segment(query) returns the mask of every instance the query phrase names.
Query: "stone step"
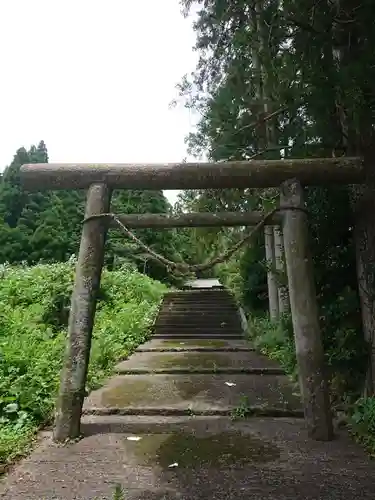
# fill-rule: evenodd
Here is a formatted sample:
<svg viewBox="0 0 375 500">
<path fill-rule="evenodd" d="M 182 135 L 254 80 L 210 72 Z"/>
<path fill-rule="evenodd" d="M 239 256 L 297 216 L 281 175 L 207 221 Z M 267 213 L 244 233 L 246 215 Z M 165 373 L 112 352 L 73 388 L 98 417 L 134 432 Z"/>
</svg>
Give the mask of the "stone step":
<svg viewBox="0 0 375 500">
<path fill-rule="evenodd" d="M 184 337 L 189 339 L 200 338 L 209 338 L 214 339 L 223 338 L 231 339 L 240 338 L 240 339 L 244 338 L 243 332 L 229 332 L 216 330 L 215 332 L 208 332 L 204 329 L 198 329 L 191 331 L 185 330 L 181 331 L 177 328 L 172 330 L 163 330 L 155 329 L 154 332 L 153 337 L 157 336 L 161 336 L 167 338 L 179 338 Z"/>
<path fill-rule="evenodd" d="M 170 308 L 166 308 L 161 310 L 159 314 L 164 316 L 167 315 L 173 315 L 179 317 L 188 317 L 194 315 L 194 317 L 203 317 L 216 318 L 219 314 L 222 316 L 239 317 L 238 309 L 218 309 L 220 308 L 212 309 L 202 308 L 198 309 L 184 308 L 176 308 L 178 309 Z"/>
<path fill-rule="evenodd" d="M 247 352 L 255 350 L 251 348 L 239 347 L 221 348 L 189 347 L 185 347 L 149 347 L 141 348 L 137 349 L 137 352 L 196 352 Z M 163 341 L 166 339 L 155 339 L 155 341 Z"/>
<path fill-rule="evenodd" d="M 240 325 L 222 325 L 200 324 L 192 324 L 194 323 L 186 324 L 167 323 L 162 325 L 154 325 L 153 331 L 158 334 L 167 333 L 171 332 L 172 334 L 177 333 L 186 333 L 190 334 L 196 332 L 200 333 L 227 334 L 225 333 L 234 334 L 242 334 L 242 331 Z"/>
<path fill-rule="evenodd" d="M 242 338 L 239 340 L 213 339 L 209 338 L 203 339 L 155 339 L 154 336 L 151 340 L 138 347 L 135 351 L 142 352 L 150 352 L 158 351 L 163 352 L 167 350 L 172 352 L 179 351 L 207 352 L 208 351 L 214 352 L 243 351 L 254 351 L 254 349 L 248 341 Z"/>
<path fill-rule="evenodd" d="M 235 301 L 228 298 L 215 298 L 211 297 L 211 298 L 194 297 L 192 298 L 177 298 L 166 300 L 164 300 L 164 302 L 169 304 L 174 303 L 184 303 L 189 304 L 193 303 L 212 304 L 221 304 L 236 305 Z"/>
<path fill-rule="evenodd" d="M 164 295 L 165 298 L 186 297 L 198 297 L 196 296 L 205 297 L 217 297 L 215 296 L 224 297 L 228 297 L 233 298 L 233 295 L 228 290 L 218 289 L 203 289 L 202 289 L 177 291 L 173 292 L 169 292 Z"/>
<path fill-rule="evenodd" d="M 196 333 L 192 334 L 184 333 L 177 333 L 179 332 L 169 334 L 165 333 L 161 333 L 155 332 L 151 338 L 157 339 L 184 340 L 200 340 L 204 339 L 213 340 L 244 340 L 244 334 L 232 334 L 218 333 L 214 334 Z"/>
<path fill-rule="evenodd" d="M 196 301 L 200 300 L 215 301 L 224 301 L 235 302 L 234 297 L 222 293 L 212 294 L 206 294 L 198 293 L 196 294 L 183 294 L 175 296 L 165 296 L 164 299 L 169 301 L 180 300 L 184 300 L 189 301 L 191 300 Z"/>
<path fill-rule="evenodd" d="M 128 359 L 123 361 L 116 366 L 115 371 L 120 374 L 154 373 L 187 374 L 191 373 L 234 374 L 238 373 L 259 374 L 273 374 L 277 375 L 284 374 L 284 372 L 277 363 L 253 351 L 254 352 L 188 352 L 166 353 L 155 352 L 151 353 L 140 352 L 134 354 Z"/>
<path fill-rule="evenodd" d="M 221 326 L 217 325 L 210 325 L 200 324 L 196 325 L 186 323 L 188 324 L 181 324 L 176 326 L 176 330 L 180 333 L 181 332 L 192 332 L 196 331 L 208 333 L 226 332 L 227 333 L 238 333 L 241 331 L 241 327 L 240 323 L 231 326 L 225 325 Z M 174 329 L 168 325 L 155 325 L 155 330 L 164 331 L 169 331 Z"/>
<path fill-rule="evenodd" d="M 206 321 L 219 323 L 226 322 L 233 322 L 240 323 L 239 315 L 233 314 L 228 314 L 226 315 L 219 312 L 215 315 L 213 314 L 209 315 L 201 314 L 196 314 L 193 310 L 188 313 L 184 314 L 164 313 L 159 314 L 155 321 L 156 322 L 160 320 L 164 321 L 169 319 L 177 321 Z"/>
<path fill-rule="evenodd" d="M 166 300 L 164 300 L 164 303 L 169 304 L 194 304 L 192 303 L 198 304 L 196 303 L 205 304 L 227 304 L 231 306 L 233 306 L 237 305 L 235 301 L 227 298 L 207 298 L 196 297 L 192 298 L 178 298 Z"/>
<path fill-rule="evenodd" d="M 238 314 L 238 307 L 228 307 L 217 305 L 206 307 L 202 306 L 202 304 L 198 304 L 195 306 L 170 306 L 172 305 L 167 306 L 163 306 L 160 310 L 161 313 L 177 312 L 180 313 L 191 313 L 193 312 L 197 314 L 217 314 L 218 312 L 228 314 Z"/>
<path fill-rule="evenodd" d="M 198 416 L 205 417 L 215 416 L 220 417 L 229 417 L 233 418 L 237 412 L 241 414 L 241 418 L 257 417 L 278 418 L 303 418 L 304 414 L 302 409 L 293 408 L 261 404 L 259 405 L 247 405 L 243 410 L 240 405 L 233 405 L 227 408 L 222 408 L 218 406 L 213 407 L 209 406 L 203 408 L 199 405 L 189 407 L 163 406 L 144 406 L 140 407 L 136 406 L 120 407 L 88 407 L 83 409 L 82 416 L 100 416 L 105 417 L 110 416 L 159 417 L 194 417 Z M 135 377 L 131 375 L 122 375 L 124 376 Z M 138 375 L 141 376 L 150 376 L 148 375 Z"/>
<path fill-rule="evenodd" d="M 205 304 L 201 302 L 189 304 L 183 303 L 175 303 L 163 304 L 160 310 L 165 311 L 189 311 L 194 310 L 203 312 L 207 311 L 212 313 L 218 310 L 228 312 L 238 312 L 238 307 L 230 305 L 226 303 L 220 304 L 215 303 Z"/>
<path fill-rule="evenodd" d="M 296 412 L 296 418 L 258 418 L 254 416 L 249 420 L 242 419 L 238 420 L 234 420 L 225 416 L 166 416 L 162 417 L 158 415 L 151 416 L 137 415 L 84 415 L 81 420 L 83 435 L 112 434 L 125 433 L 129 435 L 141 436 L 144 440 L 149 434 L 159 433 L 170 435 L 170 433 L 191 432 L 196 433 L 197 431 L 212 432 L 220 434 L 222 432 L 229 429 L 233 429 L 238 432 L 241 428 L 248 428 L 251 433 L 256 432 L 262 429 L 267 433 L 274 432 L 276 436 L 280 433 L 280 428 L 286 427 L 288 430 L 298 428 L 301 433 L 301 439 L 307 444 L 311 443 L 303 437 L 304 424 L 300 414 Z"/>
<path fill-rule="evenodd" d="M 221 304 L 236 305 L 235 301 L 228 298 L 217 298 L 209 297 L 211 298 L 205 297 L 207 298 L 199 297 L 195 297 L 191 298 L 177 298 L 166 300 L 164 300 L 165 303 L 170 304 L 174 303 L 175 304 L 179 303 L 190 304 L 194 303 L 209 304 Z"/>
<path fill-rule="evenodd" d="M 163 415 L 208 414 L 229 414 L 234 411 L 256 412 L 265 414 L 291 415 L 301 411 L 300 397 L 295 393 L 287 376 L 279 375 L 220 375 L 215 374 L 165 375 L 119 375 L 113 378 L 102 388 L 91 393 L 84 403 L 84 414 L 110 415 L 115 414 Z"/>
<path fill-rule="evenodd" d="M 282 375 L 286 372 L 280 368 L 221 368 L 209 369 L 211 368 L 198 368 L 194 367 L 188 368 L 134 368 L 128 369 L 125 367 L 115 372 L 120 375 L 149 375 L 153 374 L 164 375 L 188 375 L 193 374 L 208 375 L 212 374 L 233 375 L 243 374 L 254 375 Z"/>
<path fill-rule="evenodd" d="M 237 306 L 237 302 L 233 300 L 228 298 L 205 298 L 195 297 L 193 298 L 181 298 L 167 299 L 169 300 L 164 299 L 163 303 L 168 304 L 176 304 L 180 303 L 185 304 L 199 303 L 204 304 L 226 304 L 230 306 Z"/>
<path fill-rule="evenodd" d="M 164 299 L 166 301 L 180 301 L 178 300 L 185 301 L 213 301 L 211 302 L 219 301 L 231 303 L 235 303 L 235 299 L 228 295 L 219 294 L 215 294 L 205 295 L 200 293 L 198 294 L 186 294 L 174 296 L 165 296 Z"/>
<path fill-rule="evenodd" d="M 206 290 L 203 289 L 199 290 L 188 290 L 173 292 L 169 292 L 164 295 L 165 298 L 171 298 L 192 297 L 225 297 L 229 298 L 234 299 L 234 295 L 228 291 L 216 289 L 217 290 Z"/>
<path fill-rule="evenodd" d="M 236 320 L 227 320 L 220 318 L 218 320 L 199 318 L 189 317 L 191 318 L 177 318 L 173 317 L 162 317 L 156 320 L 154 327 L 184 328 L 185 327 L 194 328 L 217 329 L 221 330 L 225 328 L 230 329 L 236 328 L 237 330 L 241 328 L 241 323 Z"/>
<path fill-rule="evenodd" d="M 236 302 L 232 297 L 220 296 L 219 295 L 215 296 L 208 296 L 200 295 L 192 296 L 187 295 L 179 297 L 165 297 L 164 300 L 166 302 L 184 302 L 189 303 L 193 302 L 214 303 L 219 303 L 235 304 Z"/>
<path fill-rule="evenodd" d="M 221 287 L 222 288 L 200 287 L 198 288 L 187 288 L 183 290 L 170 290 L 165 294 L 167 295 L 184 294 L 190 294 L 188 295 L 195 294 L 227 294 L 232 295 L 232 293 L 229 289 Z"/>
<path fill-rule="evenodd" d="M 242 336 L 243 332 L 238 328 L 220 328 L 198 327 L 192 327 L 190 328 L 187 326 L 184 327 L 178 326 L 174 328 L 166 326 L 160 326 L 153 329 L 154 334 L 159 335 L 186 335 L 190 337 L 196 335 L 205 335 L 206 337 L 215 336 L 238 336 L 238 335 Z"/>
<path fill-rule="evenodd" d="M 228 318 L 239 318 L 239 313 L 237 309 L 225 309 L 219 308 L 213 309 L 201 308 L 197 309 L 191 308 L 165 308 L 159 312 L 159 316 L 171 316 L 184 318 L 189 317 L 200 317 L 213 319 L 217 317 Z"/>
<path fill-rule="evenodd" d="M 233 323 L 232 324 L 224 322 L 219 323 L 201 322 L 177 322 L 172 320 L 170 321 L 160 322 L 153 325 L 154 329 L 178 331 L 201 331 L 203 330 L 207 332 L 224 332 L 233 331 L 237 333 L 242 331 L 241 325 Z"/>
<path fill-rule="evenodd" d="M 234 298 L 233 294 L 226 290 L 218 289 L 213 290 L 203 289 L 197 290 L 188 290 L 168 292 L 163 296 L 167 298 L 182 297 L 196 297 L 200 296 L 207 297 L 225 297 Z"/>
<path fill-rule="evenodd" d="M 242 334 L 241 325 L 220 324 L 202 323 L 192 323 L 194 322 L 186 323 L 166 322 L 163 324 L 155 324 L 153 328 L 155 333 L 157 332 L 160 333 L 167 331 L 176 332 L 180 333 L 181 332 L 195 332 L 211 333 L 209 332 L 218 333 L 226 333 L 228 332 L 238 334 Z"/>
</svg>

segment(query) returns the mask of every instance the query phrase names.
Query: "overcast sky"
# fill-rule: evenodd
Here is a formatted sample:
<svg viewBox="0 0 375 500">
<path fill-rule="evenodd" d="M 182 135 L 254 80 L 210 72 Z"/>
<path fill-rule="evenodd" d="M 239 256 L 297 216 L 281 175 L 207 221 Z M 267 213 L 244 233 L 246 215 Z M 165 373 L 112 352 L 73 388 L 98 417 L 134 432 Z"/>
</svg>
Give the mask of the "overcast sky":
<svg viewBox="0 0 375 500">
<path fill-rule="evenodd" d="M 193 126 L 193 120 L 188 111 L 180 108 L 173 110 L 168 109 L 168 104 L 176 95 L 175 86 L 184 74 L 194 69 L 197 55 L 192 51 L 195 39 L 190 20 L 181 17 L 179 0 L 0 0 L 0 169 L 8 165 L 19 147 L 38 143 L 42 139 L 46 142 L 51 162 L 180 162 L 186 155 L 185 136 Z"/>
</svg>

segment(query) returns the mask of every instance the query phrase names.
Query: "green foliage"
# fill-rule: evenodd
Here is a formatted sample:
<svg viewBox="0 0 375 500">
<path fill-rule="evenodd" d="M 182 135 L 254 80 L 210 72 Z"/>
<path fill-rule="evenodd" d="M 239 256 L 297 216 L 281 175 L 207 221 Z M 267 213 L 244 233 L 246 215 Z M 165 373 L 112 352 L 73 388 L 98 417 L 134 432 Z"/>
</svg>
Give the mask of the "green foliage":
<svg viewBox="0 0 375 500">
<path fill-rule="evenodd" d="M 234 254 L 229 260 L 222 264 L 217 266 L 217 276 L 222 284 L 232 291 L 238 303 L 243 303 L 242 299 L 243 283 L 242 278 L 239 272 L 240 258 L 238 254 Z"/>
<path fill-rule="evenodd" d="M 286 372 L 295 379 L 297 378 L 297 370 L 293 331 L 290 317 L 287 316 L 279 322 L 271 322 L 268 318 L 260 317 L 253 317 L 249 323 L 249 334 L 254 344 L 254 347 L 262 353 L 279 362 Z"/>
<path fill-rule="evenodd" d="M 265 252 L 263 232 L 257 234 L 254 238 L 251 246 L 249 245 L 243 252 L 239 264 L 239 271 L 242 283 L 241 301 L 247 311 L 251 312 L 251 314 L 262 314 L 267 309 L 268 305 L 267 272 L 265 258 Z"/>
<path fill-rule="evenodd" d="M 357 441 L 364 445 L 365 448 L 373 459 L 375 456 L 375 397 L 366 397 L 364 398 L 360 398 L 353 407 L 351 413 L 349 421 L 349 427 L 350 431 Z"/>
<path fill-rule="evenodd" d="M 11 460 L 23 450 L 38 426 L 50 419 L 56 397 L 65 344 L 69 302 L 74 274 L 74 262 L 58 264 L 14 267 L 2 266 L 0 283 L 0 462 Z M 87 386 L 89 391 L 97 387 L 110 372 L 117 360 L 128 355 L 147 338 L 149 326 L 153 320 L 162 295 L 166 289 L 164 285 L 134 271 L 120 269 L 113 271 L 104 271 L 94 330 Z"/>
<path fill-rule="evenodd" d="M 326 365 L 328 369 L 328 379 L 330 387 L 331 401 L 334 407 L 341 407 L 343 402 L 349 414 L 349 429 L 355 439 L 363 445 L 370 455 L 375 457 L 375 398 L 371 397 L 357 399 L 364 379 L 368 356 L 368 349 L 363 337 L 358 335 L 358 330 L 349 327 L 345 328 L 338 328 L 338 324 L 345 324 L 345 318 L 351 314 L 353 305 L 353 292 L 347 297 L 341 296 L 331 306 L 331 310 L 326 310 L 323 318 L 322 331 L 324 345 Z M 249 323 L 249 334 L 256 349 L 262 353 L 279 362 L 292 379 L 297 383 L 298 374 L 292 325 L 290 317 L 286 316 L 279 322 L 272 322 L 266 317 L 253 317 Z M 342 314 L 343 321 L 337 321 Z"/>
<path fill-rule="evenodd" d="M 35 193 L 27 193 L 22 190 L 20 183 L 20 167 L 25 163 L 44 163 L 49 161 L 46 146 L 42 140 L 38 147 L 32 146 L 28 152 L 23 147 L 17 151 L 12 163 L 5 170 L 0 187 L 0 258 L 0 262 L 19 263 L 24 261 L 33 264 L 41 261 L 46 262 L 64 261 L 77 251 L 81 228 L 84 206 L 84 198 L 83 193 L 74 191 L 66 191 Z"/>
<path fill-rule="evenodd" d="M 340 405 L 344 400 L 352 405 L 358 397 L 364 377 L 368 353 L 366 344 L 362 337 L 357 336 L 357 331 L 349 328 L 331 329 L 330 324 L 323 326 L 322 331 L 326 364 L 328 371 L 332 403 Z M 278 361 L 293 379 L 297 379 L 297 369 L 293 331 L 291 319 L 288 314 L 278 322 L 271 322 L 267 317 L 252 317 L 249 324 L 249 333 L 255 347 L 261 352 Z M 345 300 L 342 298 L 343 308 L 345 308 Z"/>
</svg>

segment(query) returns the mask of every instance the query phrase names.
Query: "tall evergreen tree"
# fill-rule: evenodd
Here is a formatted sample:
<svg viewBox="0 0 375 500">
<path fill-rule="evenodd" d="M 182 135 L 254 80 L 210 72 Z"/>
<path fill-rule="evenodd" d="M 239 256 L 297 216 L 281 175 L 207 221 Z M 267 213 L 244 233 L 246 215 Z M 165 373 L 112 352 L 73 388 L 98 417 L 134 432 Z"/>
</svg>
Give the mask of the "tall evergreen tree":
<svg viewBox="0 0 375 500">
<path fill-rule="evenodd" d="M 341 0 L 319 2 L 298 0 L 262 0 L 249 2 L 244 0 L 181 0 L 186 16 L 193 5 L 198 13 L 194 26 L 197 38 L 196 49 L 200 57 L 196 71 L 182 80 L 179 90 L 186 106 L 197 110 L 202 115 L 196 130 L 188 138 L 190 152 L 198 156 L 206 152 L 212 160 L 263 158 L 271 157 L 272 151 L 262 151 L 259 141 L 264 123 L 272 124 L 275 134 L 275 143 L 285 156 L 292 158 L 338 156 L 344 154 L 359 154 L 372 159 L 370 144 L 374 145 L 375 95 L 372 74 L 375 70 L 371 64 L 375 33 L 371 1 Z M 354 343 L 361 338 L 355 263 L 356 259 L 352 227 L 357 212 L 357 251 L 361 270 L 360 285 L 367 338 L 373 344 L 375 337 L 375 284 L 373 269 L 375 250 L 373 203 L 375 197 L 359 193 L 360 202 L 353 213 L 350 200 L 352 196 L 351 188 L 311 188 L 306 191 L 313 240 L 312 247 L 316 269 L 316 278 L 326 343 L 339 341 L 335 336 L 350 326 L 357 332 L 357 337 L 347 336 Z M 268 190 L 248 190 L 239 193 L 232 190 L 216 193 L 195 192 L 196 202 L 212 210 L 230 206 L 236 199 L 239 206 L 266 207 L 271 201 Z M 258 286 L 248 286 L 249 278 L 260 272 L 258 249 L 247 247 L 242 255 L 243 288 L 249 305 L 260 304 L 253 295 Z M 259 80 L 254 54 L 260 57 L 267 76 L 268 115 L 264 113 L 264 102 L 260 102 L 256 91 Z M 267 30 L 265 47 L 260 47 L 254 28 L 260 22 Z M 371 159 L 367 162 L 369 170 L 373 163 Z M 207 233 L 208 242 L 212 234 Z"/>
<path fill-rule="evenodd" d="M 45 144 L 42 140 L 38 146 L 31 146 L 28 152 L 24 147 L 18 150 L 10 166 L 5 170 L 0 187 L 0 212 L 2 219 L 0 223 L 0 262 L 18 263 L 24 261 L 32 264 L 42 261 L 46 262 L 63 261 L 78 252 L 84 214 L 85 191 L 68 190 L 28 193 L 20 187 L 20 168 L 23 163 L 48 163 L 48 152 Z M 124 261 L 132 262 L 140 270 L 157 279 L 168 280 L 172 279 L 167 269 L 141 250 L 123 234 L 116 230 L 111 230 L 108 239 L 106 258 L 107 264 L 116 265 Z M 168 213 L 171 208 L 162 191 L 123 190 L 114 192 L 112 199 L 112 211 L 116 213 Z M 172 260 L 181 259 L 179 252 L 182 241 L 175 230 L 141 230 L 136 232 L 143 242 L 155 251 Z"/>
</svg>

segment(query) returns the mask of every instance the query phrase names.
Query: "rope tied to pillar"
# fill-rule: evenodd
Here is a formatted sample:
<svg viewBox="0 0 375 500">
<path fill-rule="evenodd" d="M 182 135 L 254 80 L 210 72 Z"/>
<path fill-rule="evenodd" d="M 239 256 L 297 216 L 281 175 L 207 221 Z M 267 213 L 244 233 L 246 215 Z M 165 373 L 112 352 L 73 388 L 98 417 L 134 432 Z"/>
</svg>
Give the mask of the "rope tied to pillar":
<svg viewBox="0 0 375 500">
<path fill-rule="evenodd" d="M 226 251 L 206 262 L 201 264 L 189 264 L 185 262 L 174 262 L 161 255 L 153 250 L 139 239 L 132 231 L 123 224 L 116 214 L 110 213 L 95 214 L 85 218 L 83 224 L 87 223 L 93 220 L 102 219 L 113 220 L 120 230 L 152 258 L 166 267 L 167 269 L 175 271 L 182 275 L 193 272 L 200 272 L 210 269 L 216 265 L 224 263 L 246 243 L 252 239 L 259 230 L 263 229 L 269 219 L 277 213 L 287 210 L 307 212 L 305 208 L 294 206 L 280 206 L 269 211 L 253 228 L 250 232 Z"/>
</svg>

